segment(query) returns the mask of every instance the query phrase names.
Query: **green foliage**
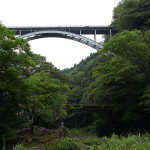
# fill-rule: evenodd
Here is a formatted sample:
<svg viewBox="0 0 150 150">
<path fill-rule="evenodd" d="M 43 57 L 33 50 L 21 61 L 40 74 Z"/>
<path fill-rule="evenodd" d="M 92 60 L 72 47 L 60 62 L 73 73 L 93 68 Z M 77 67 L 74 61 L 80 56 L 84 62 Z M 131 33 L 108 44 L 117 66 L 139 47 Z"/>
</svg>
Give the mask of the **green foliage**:
<svg viewBox="0 0 150 150">
<path fill-rule="evenodd" d="M 93 80 L 92 77 L 92 71 L 96 63 L 96 61 L 95 60 L 98 55 L 98 52 L 94 53 L 89 55 L 85 60 L 81 60 L 81 62 L 77 65 L 73 65 L 75 66 L 69 69 L 62 70 L 62 72 L 68 75 L 70 80 L 70 90 L 67 95 L 68 96 L 67 99 L 68 102 L 76 102 L 78 103 L 83 102 L 87 102 L 91 103 L 91 100 L 87 99 L 89 93 L 88 88 Z M 85 115 L 85 113 L 76 113 L 69 116 L 65 119 L 65 124 L 70 128 L 87 126 L 87 125 L 91 124 L 91 121 L 93 121 L 93 114 L 89 114 L 89 113 Z M 83 118 L 85 119 L 82 119 Z"/>
<path fill-rule="evenodd" d="M 142 97 L 141 96 L 141 100 L 140 105 L 145 106 L 145 111 L 149 112 L 150 114 L 150 86 L 147 86 L 145 89 L 145 90 Z"/>
<path fill-rule="evenodd" d="M 59 104 L 67 102 L 66 101 L 65 98 L 65 93 L 67 92 L 68 88 L 66 84 L 62 84 L 60 80 L 59 79 L 55 79 L 51 78 L 50 74 L 45 72 L 40 72 L 31 76 L 28 80 L 29 86 L 30 84 L 31 94 L 31 102 L 33 102 L 33 103 L 41 108 L 47 109 L 44 107 L 54 108 L 52 109 L 60 110 L 58 109 L 62 106 Z"/>
<path fill-rule="evenodd" d="M 150 124 L 148 120 L 149 115 L 146 111 L 145 113 L 142 105 L 138 105 L 144 103 L 148 111 L 149 107 L 148 102 L 149 100 L 148 93 L 145 89 L 150 85 L 150 73 L 149 67 L 150 63 L 149 59 L 150 55 L 150 49 L 149 45 L 147 41 L 149 38 L 149 31 L 145 33 L 145 35 L 142 34 L 141 31 L 136 30 L 134 31 L 124 31 L 115 35 L 105 44 L 103 49 L 101 50 L 100 54 L 97 58 L 97 66 L 94 68 L 93 73 L 94 82 L 89 85 L 86 97 L 90 100 L 96 103 L 108 105 L 109 104 L 114 105 L 108 109 L 111 111 L 104 115 L 115 122 L 118 120 L 113 120 L 116 118 L 120 119 L 120 123 L 118 122 L 116 128 L 117 130 L 119 124 L 121 130 L 134 130 L 135 128 L 138 130 L 142 130 L 143 128 L 148 129 L 144 124 Z M 101 133 L 103 131 L 112 133 L 113 130 L 115 131 L 115 127 L 112 131 L 107 130 L 109 122 L 105 124 L 104 121 L 96 125 L 99 130 L 97 133 Z M 100 128 L 104 122 L 106 129 L 106 130 Z M 143 96 L 142 103 L 140 102 L 142 96 Z M 145 95 L 142 94 L 145 91 Z"/>
<path fill-rule="evenodd" d="M 52 143 L 47 143 L 44 150 L 77 150 L 75 149 L 82 150 L 117 150 L 115 149 L 122 150 L 129 150 L 127 149 L 134 150 L 149 150 L 150 144 L 150 134 L 148 133 L 146 133 L 142 135 L 140 133 L 135 135 L 130 134 L 126 136 L 120 136 L 113 134 L 109 138 L 105 136 L 100 138 L 94 137 L 96 136 L 86 135 L 84 133 L 80 135 L 79 134 L 79 138 L 62 138 L 54 140 Z"/>
<path fill-rule="evenodd" d="M 78 65 L 76 65 L 73 67 L 72 68 L 63 70 L 62 72 L 67 73 L 70 78 L 70 87 L 71 91 L 68 94 L 68 99 L 66 100 L 74 102 L 86 101 L 86 99 L 84 99 L 84 95 L 86 92 L 89 85 L 93 80 L 92 79 L 92 70 L 95 64 L 95 59 L 98 55 L 98 53 L 92 53 L 94 54 L 90 54 L 90 56 L 86 58 L 87 59 L 81 61 Z"/>
<path fill-rule="evenodd" d="M 150 145 L 149 142 L 150 139 L 148 137 L 144 136 L 140 136 L 140 134 L 138 135 L 130 135 L 127 137 L 120 137 L 120 138 L 117 136 L 113 134 L 111 138 L 104 138 L 102 143 L 99 147 L 99 149 L 105 150 L 106 149 L 114 150 L 116 149 L 125 150 L 129 149 L 131 150 L 135 150 L 135 149 L 139 150 L 143 149 L 148 150 Z"/>
<path fill-rule="evenodd" d="M 24 143 L 18 143 L 17 146 L 16 144 L 14 148 L 13 146 L 13 150 L 34 150 L 34 146 L 33 148 L 27 148 L 22 144 Z"/>
<path fill-rule="evenodd" d="M 23 39 L 15 37 L 15 31 L 10 31 L 4 26 L 0 24 L 0 85 L 0 93 L 1 97 L 0 106 L 0 135 L 5 135 L 6 139 L 10 139 L 15 138 L 16 133 L 16 129 L 20 128 L 27 125 L 31 121 L 33 125 L 33 117 L 36 111 L 36 117 L 42 117 L 45 122 L 52 120 L 57 117 L 61 118 L 66 116 L 65 110 L 61 107 L 61 103 L 66 103 L 66 92 L 68 91 L 68 87 L 67 82 L 69 82 L 66 76 L 62 73 L 50 63 L 46 61 L 45 57 L 35 54 L 30 51 L 30 47 L 27 41 Z M 20 117 L 21 111 L 24 110 L 25 117 Z"/>
<path fill-rule="evenodd" d="M 137 90 L 138 92 L 142 92 L 142 90 L 138 91 L 137 87 L 134 86 L 138 84 L 141 88 L 145 86 L 147 84 L 149 84 L 149 76 L 148 72 L 149 68 L 149 59 L 150 51 L 148 46 L 144 40 L 144 38 L 141 33 L 140 31 L 131 31 L 133 32 L 126 31 L 122 31 L 124 32 L 118 34 L 111 39 L 107 44 L 106 43 L 102 52 L 101 52 L 106 61 L 100 62 L 98 66 L 96 67 L 95 68 L 93 75 L 96 79 L 96 81 L 99 85 L 99 88 L 102 84 L 104 86 L 108 85 L 111 89 L 117 91 L 112 94 L 116 94 L 116 96 L 123 96 L 121 95 L 126 93 L 125 92 L 129 93 L 129 91 L 134 89 L 134 91 Z M 120 90 L 118 90 L 123 84 L 126 90 L 121 93 L 116 93 L 116 92 L 120 92 Z M 126 87 L 126 82 L 128 86 L 127 89 Z M 109 99 L 113 97 L 111 96 L 110 95 Z M 103 82 L 100 85 L 99 82 Z M 114 89 L 113 89 L 110 87 L 114 87 Z M 129 86 L 131 86 L 130 90 Z"/>
<path fill-rule="evenodd" d="M 60 70 L 55 67 L 54 66 L 51 62 L 47 62 L 45 57 L 38 54 L 34 54 L 32 55 L 32 59 L 35 63 L 35 66 L 31 68 L 32 67 L 28 68 L 25 68 L 24 71 L 25 74 L 29 76 L 28 77 L 31 75 L 41 71 L 49 72 L 50 73 L 52 78 L 57 79 L 58 79 L 63 83 L 69 83 L 69 81 L 66 75 L 63 74 Z"/>
<path fill-rule="evenodd" d="M 116 129 L 115 127 L 114 129 L 115 123 L 113 121 L 108 119 L 104 117 L 98 117 L 100 118 L 96 119 L 94 123 L 92 124 L 94 124 L 94 128 L 95 132 L 98 136 L 109 136 L 110 138 L 110 135 L 114 132 L 117 132 L 115 131 Z M 112 124 L 111 126 L 109 125 Z M 106 131 L 107 129 L 107 133 Z"/>
<path fill-rule="evenodd" d="M 67 84 L 63 84 L 59 79 L 55 79 L 51 77 L 50 73 L 42 71 L 40 72 L 38 72 L 32 75 L 28 78 L 28 83 L 30 92 L 28 96 L 28 103 L 27 101 L 24 105 L 23 103 L 23 108 L 26 112 L 27 115 L 27 112 L 29 117 L 32 121 L 33 124 L 33 115 L 34 117 L 35 115 L 35 120 L 34 122 L 38 124 L 39 125 L 43 125 L 48 126 L 47 124 L 58 119 L 58 118 L 62 118 L 66 116 L 67 115 L 65 110 L 64 109 L 61 104 L 65 104 L 66 102 L 66 93 L 68 90 L 68 86 Z M 33 126 L 32 125 L 31 132 L 33 128 Z"/>
<path fill-rule="evenodd" d="M 15 129 L 19 127 L 21 120 L 21 119 L 17 114 L 21 109 L 18 104 L 24 103 L 27 99 L 28 91 L 28 85 L 25 79 L 22 78 L 22 68 L 25 67 L 33 66 L 34 64 L 30 57 L 32 54 L 30 50 L 30 47 L 26 40 L 19 38 L 15 37 L 15 35 L 14 31 L 9 30 L 4 26 L 0 24 L 0 76 L 0 93 L 1 97 L 0 104 L 0 123 L 1 121 L 0 128 L 0 136 L 5 135 L 6 139 L 10 139 L 15 138 Z"/>
<path fill-rule="evenodd" d="M 113 13 L 113 18 L 112 25 L 114 25 L 119 31 L 126 30 L 132 30 L 136 29 L 143 30 L 145 31 L 149 29 L 150 25 L 150 18 L 149 20 L 150 12 L 150 1 L 148 0 L 123 0 L 114 8 Z"/>
<path fill-rule="evenodd" d="M 82 88 L 79 86 L 74 86 L 74 87 L 68 94 L 68 101 L 71 102 L 69 101 L 74 102 L 80 102 L 82 98 L 83 94 Z"/>
<path fill-rule="evenodd" d="M 17 144 L 13 149 L 14 150 L 26 150 L 28 149 L 21 144 Z"/>
<path fill-rule="evenodd" d="M 79 139 L 75 138 L 60 138 L 62 139 L 58 139 L 53 142 L 50 146 L 47 146 L 43 149 L 46 150 L 84 150 L 83 147 L 83 145 Z"/>
</svg>

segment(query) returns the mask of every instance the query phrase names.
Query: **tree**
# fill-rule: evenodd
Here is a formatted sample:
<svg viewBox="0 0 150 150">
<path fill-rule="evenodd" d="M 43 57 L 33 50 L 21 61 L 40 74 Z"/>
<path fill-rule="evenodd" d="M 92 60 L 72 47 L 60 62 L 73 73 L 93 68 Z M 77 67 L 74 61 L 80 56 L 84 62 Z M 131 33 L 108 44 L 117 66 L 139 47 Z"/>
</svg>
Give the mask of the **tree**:
<svg viewBox="0 0 150 150">
<path fill-rule="evenodd" d="M 43 71 L 36 73 L 33 75 L 28 79 L 28 83 L 30 87 L 29 101 L 28 102 L 24 104 L 24 110 L 25 110 L 29 113 L 29 117 L 32 121 L 31 128 L 31 133 L 33 133 L 34 116 L 37 112 L 39 116 L 41 115 L 49 117 L 47 121 L 49 122 L 52 121 L 52 117 L 54 113 L 55 115 L 55 119 L 58 118 L 62 118 L 66 116 L 66 113 L 61 104 L 65 104 L 66 102 L 66 92 L 68 91 L 68 87 L 67 84 L 63 84 L 59 79 L 55 79 L 51 78 L 50 74 L 46 72 Z"/>
<path fill-rule="evenodd" d="M 50 62 L 47 62 L 45 57 L 38 54 L 33 54 L 32 57 L 31 57 L 34 62 L 35 62 L 35 66 L 33 67 L 28 68 L 24 68 L 24 72 L 23 72 L 25 77 L 27 78 L 36 73 L 42 71 L 48 72 L 50 73 L 52 78 L 58 79 L 62 82 L 65 83 L 69 83 L 69 79 L 68 79 L 67 75 L 65 75 Z"/>
<path fill-rule="evenodd" d="M 99 58 L 99 62 L 94 69 L 93 76 L 95 78 L 95 82 L 91 86 L 89 93 L 89 99 L 94 101 L 97 103 L 102 104 L 113 105 L 110 109 L 114 115 L 119 117 L 122 121 L 122 123 L 126 125 L 129 129 L 133 128 L 139 130 L 143 128 L 145 124 L 150 124 L 148 120 L 149 115 L 144 110 L 143 106 L 139 105 L 144 91 L 150 84 L 150 59 L 149 61 L 150 53 L 150 49 L 149 44 L 147 41 L 150 37 L 149 35 L 149 30 L 144 36 L 141 31 L 136 30 L 134 31 L 124 31 L 117 34 L 113 37 L 106 43 L 105 43 L 104 47 L 100 53 Z"/>
<path fill-rule="evenodd" d="M 67 74 L 70 80 L 70 89 L 67 96 L 68 96 L 67 99 L 68 102 L 73 102 L 77 103 L 84 102 L 90 103 L 89 99 L 85 98 L 87 97 L 85 96 L 89 94 L 87 88 L 88 90 L 88 87 L 93 80 L 92 77 L 92 70 L 94 67 L 95 63 L 95 59 L 98 55 L 98 51 L 97 53 L 90 54 L 85 60 L 81 60 L 81 62 L 77 65 L 69 69 L 62 70 L 63 73 Z M 94 115 L 93 113 L 89 112 L 80 112 L 72 114 L 65 119 L 65 124 L 68 125 L 66 126 L 71 128 L 74 127 L 81 127 L 89 125 L 93 121 Z M 81 120 L 82 117 L 82 122 Z M 81 121 L 78 121 L 79 120 Z"/>
<path fill-rule="evenodd" d="M 150 1 L 148 0 L 121 0 L 123 1 L 119 2 L 118 6 L 114 8 L 113 13 L 113 18 L 112 25 L 114 25 L 119 31 L 126 30 L 132 30 L 137 29 L 145 31 L 149 29 L 150 25 L 150 18 L 149 20 L 150 12 Z"/>
<path fill-rule="evenodd" d="M 80 102 L 82 98 L 83 92 L 81 87 L 79 86 L 73 86 L 75 87 L 71 90 L 70 91 L 68 94 L 68 96 L 67 101 L 70 102 Z"/>
<path fill-rule="evenodd" d="M 15 32 L 13 31 L 8 30 L 4 25 L 0 24 L 0 96 L 1 94 L 0 103 L 0 136 L 4 135 L 8 139 L 15 138 L 15 134 L 16 130 L 20 125 L 20 121 L 21 117 L 20 118 L 17 114 L 21 109 L 18 104 L 24 103 L 27 99 L 28 91 L 28 86 L 26 82 L 27 81 L 22 78 L 22 68 L 26 66 L 26 67 L 33 66 L 33 61 L 29 58 L 32 54 L 30 50 L 30 47 L 26 40 L 19 38 L 15 37 Z"/>
</svg>

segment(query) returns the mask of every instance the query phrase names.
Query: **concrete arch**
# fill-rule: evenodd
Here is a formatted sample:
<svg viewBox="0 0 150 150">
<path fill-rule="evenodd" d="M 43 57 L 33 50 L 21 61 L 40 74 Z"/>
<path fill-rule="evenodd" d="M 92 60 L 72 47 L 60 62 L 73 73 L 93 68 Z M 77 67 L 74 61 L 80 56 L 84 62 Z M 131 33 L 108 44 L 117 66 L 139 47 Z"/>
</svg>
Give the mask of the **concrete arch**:
<svg viewBox="0 0 150 150">
<path fill-rule="evenodd" d="M 28 40 L 28 41 L 41 38 L 51 37 L 55 37 L 64 38 L 76 41 L 82 43 L 95 49 L 95 50 L 99 50 L 103 47 L 100 44 L 88 38 L 81 35 L 76 34 L 69 32 L 62 31 L 52 30 L 45 30 L 47 31 L 42 31 L 34 32 L 20 36 L 20 37 Z"/>
</svg>

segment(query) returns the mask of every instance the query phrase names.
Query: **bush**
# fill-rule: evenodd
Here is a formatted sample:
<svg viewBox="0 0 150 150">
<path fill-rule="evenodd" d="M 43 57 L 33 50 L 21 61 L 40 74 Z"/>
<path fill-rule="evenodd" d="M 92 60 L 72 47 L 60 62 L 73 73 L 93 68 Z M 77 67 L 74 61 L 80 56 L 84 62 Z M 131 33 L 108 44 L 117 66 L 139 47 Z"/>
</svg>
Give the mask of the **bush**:
<svg viewBox="0 0 150 150">
<path fill-rule="evenodd" d="M 48 146 L 48 145 L 43 149 L 46 150 L 84 150 L 84 146 L 79 139 L 75 138 L 63 138 L 55 140 L 52 144 Z"/>
<path fill-rule="evenodd" d="M 35 147 L 31 148 L 27 148 L 22 144 L 24 143 L 19 143 L 12 149 L 15 150 L 33 150 L 34 148 Z"/>
<path fill-rule="evenodd" d="M 12 149 L 15 150 L 27 150 L 27 148 L 25 148 L 22 144 L 18 144 Z"/>
<path fill-rule="evenodd" d="M 129 134 L 126 136 L 119 136 L 114 134 L 113 133 L 111 137 L 108 138 L 107 136 L 99 138 L 94 136 L 81 135 L 83 136 L 78 139 L 79 138 L 63 138 L 57 139 L 50 145 L 45 146 L 45 149 L 43 150 L 150 150 L 150 133 L 140 134 L 140 133 L 136 135 Z"/>
</svg>

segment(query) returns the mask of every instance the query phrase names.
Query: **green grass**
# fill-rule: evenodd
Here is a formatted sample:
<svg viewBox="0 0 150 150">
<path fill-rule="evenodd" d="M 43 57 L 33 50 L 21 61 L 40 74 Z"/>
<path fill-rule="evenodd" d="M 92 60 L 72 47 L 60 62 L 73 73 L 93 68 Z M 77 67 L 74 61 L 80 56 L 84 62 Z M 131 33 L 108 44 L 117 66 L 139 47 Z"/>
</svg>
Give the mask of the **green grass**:
<svg viewBox="0 0 150 150">
<path fill-rule="evenodd" d="M 91 142 L 87 149 L 89 148 L 89 150 L 150 150 L 150 134 L 146 134 L 141 136 L 140 134 L 138 135 L 129 135 L 126 137 L 122 136 L 122 137 L 115 136 L 117 135 L 112 135 L 112 137 L 110 138 L 105 137 L 101 138 L 98 139 L 100 140 L 93 139 L 93 141 L 96 141 L 94 142 Z M 96 142 L 97 142 L 98 143 L 94 143 Z"/>
<path fill-rule="evenodd" d="M 114 134 L 109 138 L 105 137 L 99 138 L 95 136 L 90 136 L 84 135 L 82 137 L 80 133 L 81 138 L 69 138 L 68 137 L 56 139 L 53 143 L 47 143 L 47 145 L 44 150 L 83 150 L 150 150 L 150 134 L 148 133 L 147 133 L 143 135 L 137 134 L 139 135 L 130 135 L 130 134 L 126 137 L 122 136 L 118 137 L 118 136 Z M 75 133 L 77 133 L 76 131 Z"/>
<path fill-rule="evenodd" d="M 50 135 L 46 135 L 51 137 L 51 140 L 44 144 L 43 146 L 44 148 L 41 147 L 41 150 L 150 150 L 150 133 L 141 134 L 137 134 L 135 135 L 129 134 L 126 136 L 118 136 L 114 134 L 109 138 L 107 137 L 103 137 L 99 138 L 91 133 L 86 132 L 83 130 L 78 130 L 74 129 L 72 130 L 68 130 L 68 134 L 67 137 L 58 137 L 60 131 L 58 130 L 57 129 L 55 133 L 51 133 Z M 17 144 L 14 148 L 13 150 L 33 150 L 36 148 L 33 146 L 27 146 L 31 148 L 26 148 L 26 144 L 29 144 L 25 142 L 26 143 Z M 3 150 L 5 150 L 5 141 L 3 145 Z M 38 136 L 38 134 L 34 135 L 34 136 Z M 43 136 L 42 136 L 43 138 L 45 137 Z M 4 141 L 6 140 L 4 139 L 3 139 Z M 33 137 L 31 138 L 34 139 Z M 45 148 L 44 146 L 45 144 Z"/>
</svg>

